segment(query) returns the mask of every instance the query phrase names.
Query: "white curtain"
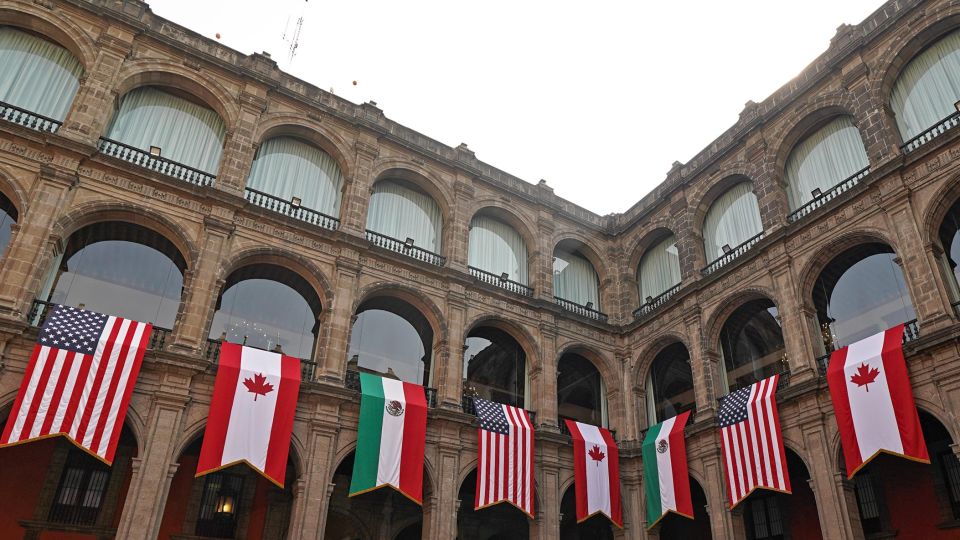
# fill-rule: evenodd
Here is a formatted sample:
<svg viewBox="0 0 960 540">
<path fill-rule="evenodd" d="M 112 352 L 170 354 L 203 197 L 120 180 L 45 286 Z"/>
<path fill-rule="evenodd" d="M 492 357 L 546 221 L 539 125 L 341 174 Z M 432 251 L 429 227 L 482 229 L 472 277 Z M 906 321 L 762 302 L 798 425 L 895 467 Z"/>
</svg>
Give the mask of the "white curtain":
<svg viewBox="0 0 960 540">
<path fill-rule="evenodd" d="M 849 117 L 841 117 L 834 120 L 805 139 L 794 148 L 786 163 L 786 178 L 788 185 L 788 197 L 791 210 L 796 209 L 813 199 L 812 190 L 819 188 L 821 192 L 826 192 L 839 183 L 868 166 L 869 162 L 860 133 Z"/>
<path fill-rule="evenodd" d="M 520 234 L 508 224 L 493 218 L 484 216 L 475 216 L 472 221 L 469 237 L 468 260 L 469 265 L 497 275 L 507 273 L 510 280 L 526 285 L 528 281 L 527 268 L 527 249 L 524 241 Z"/>
<path fill-rule="evenodd" d="M 590 262 L 580 254 L 563 251 L 558 249 L 554 253 L 553 278 L 554 296 L 580 304 L 585 305 L 589 302 L 593 304 L 593 308 L 599 310 L 599 281 L 596 271 Z"/>
<path fill-rule="evenodd" d="M 670 236 L 646 251 L 641 259 L 639 271 L 639 288 L 641 304 L 649 297 L 654 298 L 678 284 L 681 278 L 676 236 Z"/>
<path fill-rule="evenodd" d="M 891 104 L 903 142 L 911 139 L 956 111 L 954 104 L 960 99 L 960 31 L 955 31 L 940 40 L 910 61 L 895 83 L 891 97 Z"/>
<path fill-rule="evenodd" d="M 152 87 L 142 87 L 129 92 L 121 99 L 119 108 L 107 132 L 107 138 L 147 151 L 153 146 L 161 148 L 161 157 L 213 174 L 217 171 L 224 142 L 225 126 L 218 114 L 212 110 L 188 100 Z"/>
<path fill-rule="evenodd" d="M 438 204 L 427 194 L 398 183 L 389 180 L 376 183 L 369 204 L 366 228 L 402 241 L 412 237 L 416 246 L 439 254 L 441 245 L 442 216 Z"/>
<path fill-rule="evenodd" d="M 79 61 L 66 49 L 43 39 L 10 27 L 0 27 L 0 101 L 60 121 L 64 120 L 79 86 L 79 79 L 83 71 Z"/>
<path fill-rule="evenodd" d="M 342 175 L 338 164 L 329 154 L 314 146 L 293 137 L 279 137 L 265 140 L 260 147 L 252 165 L 250 176 L 247 183 L 248 187 L 289 201 L 294 197 L 300 197 L 302 206 L 335 217 L 339 217 L 342 186 Z"/>
<path fill-rule="evenodd" d="M 708 212 L 703 227 L 703 234 L 705 251 L 707 262 L 711 262 L 724 254 L 723 248 L 724 244 L 734 248 L 763 231 L 757 199 L 749 182 L 743 182 L 732 187 L 715 201 Z"/>
</svg>

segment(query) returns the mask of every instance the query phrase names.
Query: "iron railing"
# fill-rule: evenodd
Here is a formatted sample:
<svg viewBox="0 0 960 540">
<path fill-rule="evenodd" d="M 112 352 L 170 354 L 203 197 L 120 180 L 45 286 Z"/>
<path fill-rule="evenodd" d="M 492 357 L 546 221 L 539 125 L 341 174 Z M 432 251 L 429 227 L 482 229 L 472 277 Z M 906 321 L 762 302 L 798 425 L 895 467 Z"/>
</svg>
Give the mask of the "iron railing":
<svg viewBox="0 0 960 540">
<path fill-rule="evenodd" d="M 747 240 L 730 250 L 720 257 L 709 263 L 701 272 L 704 276 L 708 275 L 716 271 L 748 251 L 763 238 L 764 234 L 762 230 L 761 232 Z"/>
<path fill-rule="evenodd" d="M 572 436 L 567 425 L 565 421 L 567 419 L 564 417 L 560 417 L 558 420 L 558 425 L 560 433 L 567 436 Z M 617 440 L 616 431 L 617 430 L 609 429 L 611 436 L 615 441 Z"/>
<path fill-rule="evenodd" d="M 904 323 L 904 331 L 902 343 L 905 344 L 919 339 L 920 335 L 918 320 L 914 319 Z M 832 353 L 832 351 L 815 359 L 816 365 L 820 376 L 825 376 L 827 371 Z"/>
<path fill-rule="evenodd" d="M 360 376 L 360 372 L 355 370 L 351 370 L 347 369 L 344 384 L 345 388 L 359 392 L 361 391 Z M 437 390 L 434 388 L 425 387 L 424 390 L 428 408 L 436 408 L 437 404 Z"/>
<path fill-rule="evenodd" d="M 595 320 L 602 322 L 608 322 L 608 315 L 597 310 L 592 307 L 592 304 L 582 305 L 566 299 L 554 296 L 555 303 L 565 310 L 576 314 L 580 316 Z"/>
<path fill-rule="evenodd" d="M 643 318 L 657 310 L 667 303 L 673 295 L 677 293 L 680 289 L 681 285 L 677 284 L 666 291 L 644 303 L 640 307 L 633 311 L 633 315 L 635 319 L 639 319 Z"/>
<path fill-rule="evenodd" d="M 51 307 L 55 305 L 54 303 L 43 301 L 35 299 L 27 316 L 28 323 L 35 327 L 41 327 L 44 323 Z M 150 350 L 162 350 L 171 333 L 170 329 L 154 326 L 147 348 Z"/>
<path fill-rule="evenodd" d="M 254 205 L 328 230 L 336 230 L 339 226 L 340 220 L 336 218 L 315 210 L 295 204 L 291 201 L 285 200 L 273 195 L 246 187 L 244 196 L 247 201 Z"/>
<path fill-rule="evenodd" d="M 395 252 L 402 254 L 414 259 L 438 266 L 443 266 L 446 261 L 445 257 L 425 249 L 416 246 L 411 242 L 404 241 L 367 229 L 366 234 L 367 240 L 376 246 Z"/>
<path fill-rule="evenodd" d="M 222 342 L 220 339 L 207 339 L 205 354 L 205 359 L 211 363 L 217 363 L 219 358 Z M 314 360 L 299 359 L 301 367 L 301 381 L 304 382 L 314 380 L 317 364 Z"/>
<path fill-rule="evenodd" d="M 160 156 L 151 154 L 147 151 L 116 141 L 101 137 L 98 146 L 100 153 L 155 172 L 198 186 L 212 186 L 217 176 Z"/>
<path fill-rule="evenodd" d="M 870 170 L 869 166 L 862 169 L 806 203 L 788 215 L 786 220 L 793 223 L 817 210 L 858 184 L 865 177 L 869 174 Z"/>
<path fill-rule="evenodd" d="M 7 121 L 36 131 L 48 133 L 56 133 L 62 125 L 62 122 L 15 106 L 4 102 L 0 102 L 0 118 Z"/>
<path fill-rule="evenodd" d="M 960 124 L 960 110 L 950 115 L 911 139 L 901 145 L 901 150 L 906 154 L 911 152 L 941 135 Z"/>
<path fill-rule="evenodd" d="M 487 271 L 471 266 L 468 267 L 470 275 L 481 282 L 502 288 L 519 295 L 528 297 L 533 295 L 533 289 L 526 285 L 506 278 L 502 275 L 497 275 Z"/>
<path fill-rule="evenodd" d="M 474 399 L 475 396 L 463 394 L 461 401 L 461 408 L 464 413 L 472 415 L 476 415 L 476 409 Z M 527 410 L 531 425 L 536 430 L 536 412 L 534 411 Z"/>
</svg>

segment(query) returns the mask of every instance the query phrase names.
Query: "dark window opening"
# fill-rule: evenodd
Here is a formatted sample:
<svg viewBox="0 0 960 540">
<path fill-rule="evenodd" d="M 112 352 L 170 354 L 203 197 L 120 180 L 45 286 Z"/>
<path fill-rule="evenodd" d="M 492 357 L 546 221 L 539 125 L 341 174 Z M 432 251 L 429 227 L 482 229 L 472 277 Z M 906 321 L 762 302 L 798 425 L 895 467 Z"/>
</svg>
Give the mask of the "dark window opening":
<svg viewBox="0 0 960 540">
<path fill-rule="evenodd" d="M 784 522 L 781 511 L 779 498 L 774 494 L 763 493 L 758 495 L 746 502 L 747 506 L 744 514 L 748 540 L 779 540 L 784 538 Z"/>
<path fill-rule="evenodd" d="M 602 426 L 606 424 L 604 410 L 605 399 L 603 382 L 599 372 L 589 360 L 577 354 L 565 354 L 560 360 L 558 365 L 557 384 L 558 414 L 561 418 L 561 422 L 565 418 L 593 425 Z"/>
<path fill-rule="evenodd" d="M 370 299 L 360 305 L 352 328 L 348 359 L 348 369 L 364 371 L 426 386 L 429 382 L 429 376 L 434 335 L 431 325 L 424 315 L 410 304 L 392 297 L 384 296 Z"/>
<path fill-rule="evenodd" d="M 762 298 L 746 302 L 732 313 L 721 330 L 720 343 L 725 364 L 729 391 L 741 388 L 784 371 L 785 349 L 779 315 L 777 308 L 769 299 Z"/>
<path fill-rule="evenodd" d="M 473 470 L 467 477 L 461 485 L 459 492 L 458 535 L 458 540 L 489 540 L 493 538 L 500 538 L 516 540 L 526 540 L 529 536 L 529 521 L 526 515 L 520 510 L 508 503 L 501 503 L 474 511 L 476 493 L 477 471 Z"/>
<path fill-rule="evenodd" d="M 489 327 L 482 327 L 472 330 L 465 341 L 463 383 L 464 395 L 470 397 L 478 397 L 496 402 L 519 407 L 525 407 L 525 395 L 526 377 L 525 354 L 519 343 L 508 334 L 500 329 Z"/>
<path fill-rule="evenodd" d="M 953 290 L 954 301 L 960 300 L 960 199 L 950 208 L 939 229 L 939 238 L 944 252 L 944 256 L 948 269 L 949 274 L 953 277 L 953 284 L 959 286 Z"/>
<path fill-rule="evenodd" d="M 600 514 L 596 514 L 580 523 L 577 523 L 575 488 L 571 486 L 564 494 L 561 500 L 560 511 L 560 540 L 614 540 L 613 527 L 607 516 Z"/>
<path fill-rule="evenodd" d="M 66 461 L 49 514 L 49 519 L 54 522 L 78 525 L 91 526 L 95 524 L 104 501 L 110 476 L 110 468 L 106 465 L 82 451 L 71 447 Z"/>
<path fill-rule="evenodd" d="M 218 472 L 207 475 L 204 482 L 199 514 L 196 526 L 196 535 L 218 538 L 233 538 L 235 533 L 240 500 L 243 493 L 244 479 L 242 475 Z"/>
<path fill-rule="evenodd" d="M 9 199 L 0 192 L 0 258 L 5 252 L 10 240 L 12 232 L 11 227 L 17 223 L 18 215 L 16 208 Z"/>
<path fill-rule="evenodd" d="M 695 403 L 692 374 L 689 354 L 685 346 L 680 343 L 673 343 L 658 353 L 654 360 L 650 371 L 648 391 L 651 396 L 648 400 L 648 405 L 651 409 L 648 414 L 651 425 L 655 423 L 675 416 L 685 411 L 694 409 Z"/>
</svg>

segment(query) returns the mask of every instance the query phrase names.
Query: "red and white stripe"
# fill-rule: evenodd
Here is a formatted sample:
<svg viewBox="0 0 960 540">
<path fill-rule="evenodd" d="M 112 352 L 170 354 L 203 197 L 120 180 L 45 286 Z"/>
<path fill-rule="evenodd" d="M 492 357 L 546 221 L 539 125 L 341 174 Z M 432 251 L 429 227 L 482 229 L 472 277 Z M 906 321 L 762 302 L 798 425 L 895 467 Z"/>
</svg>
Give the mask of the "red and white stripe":
<svg viewBox="0 0 960 540">
<path fill-rule="evenodd" d="M 0 441 L 0 445 L 14 444 L 51 435 L 66 435 L 78 445 L 108 463 L 112 462 L 132 391 L 152 329 L 151 324 L 109 316 L 93 355 L 82 354 L 39 344 L 35 346 L 19 392 Z"/>
<path fill-rule="evenodd" d="M 534 440 L 533 428 L 526 411 L 516 407 L 501 404 L 509 424 L 509 434 L 504 435 L 478 428 L 479 462 L 476 487 L 475 508 L 481 508 L 502 502 L 509 502 L 530 516 L 534 517 L 534 481 L 533 474 L 534 458 L 533 454 Z"/>
<path fill-rule="evenodd" d="M 786 492 L 791 490 L 775 397 L 779 374 L 753 384 L 747 406 L 747 420 L 721 428 L 721 444 L 725 468 L 728 497 L 731 509 L 755 489 L 763 488 Z"/>
</svg>

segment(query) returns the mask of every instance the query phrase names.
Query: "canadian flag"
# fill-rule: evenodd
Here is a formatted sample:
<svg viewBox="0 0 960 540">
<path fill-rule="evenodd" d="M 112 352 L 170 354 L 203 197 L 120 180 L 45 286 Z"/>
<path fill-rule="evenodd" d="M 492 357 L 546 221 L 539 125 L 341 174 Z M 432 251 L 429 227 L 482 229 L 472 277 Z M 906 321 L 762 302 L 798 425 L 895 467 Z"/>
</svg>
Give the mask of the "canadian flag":
<svg viewBox="0 0 960 540">
<path fill-rule="evenodd" d="M 827 373 L 827 378 L 838 424 L 849 478 L 879 453 L 883 452 L 922 462 L 930 463 L 912 393 L 902 349 L 904 324 L 892 328 L 859 341 L 832 353 Z"/>
<path fill-rule="evenodd" d="M 573 444 L 577 523 L 582 522 L 596 514 L 604 514 L 618 527 L 623 528 L 621 500 L 620 496 L 618 448 L 610 432 L 603 428 L 566 419 L 565 421 L 573 440 Z"/>
<path fill-rule="evenodd" d="M 287 459 L 300 383 L 300 363 L 298 359 L 281 354 L 224 342 L 220 350 L 219 364 L 205 433 L 197 468 L 197 477 L 244 461 L 278 486 L 283 487 Z"/>
</svg>

